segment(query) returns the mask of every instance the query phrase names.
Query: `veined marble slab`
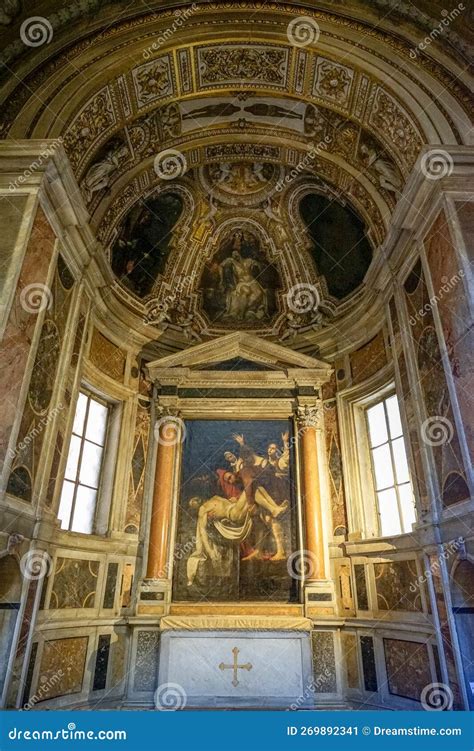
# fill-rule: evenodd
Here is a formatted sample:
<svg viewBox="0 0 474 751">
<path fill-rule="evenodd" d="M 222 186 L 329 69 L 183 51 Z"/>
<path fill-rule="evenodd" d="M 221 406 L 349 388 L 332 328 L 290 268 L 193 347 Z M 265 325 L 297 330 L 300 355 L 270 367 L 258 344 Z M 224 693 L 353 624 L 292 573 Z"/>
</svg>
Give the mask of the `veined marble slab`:
<svg viewBox="0 0 474 751">
<path fill-rule="evenodd" d="M 195 632 L 174 630 L 163 632 L 161 638 L 158 685 L 155 697 L 160 708 L 166 708 L 167 685 L 171 694 L 176 693 L 178 697 L 177 702 L 188 707 L 251 707 L 264 706 L 286 708 L 297 702 L 299 707 L 314 705 L 312 689 L 311 643 L 309 635 L 301 632 L 279 632 L 207 631 Z"/>
</svg>

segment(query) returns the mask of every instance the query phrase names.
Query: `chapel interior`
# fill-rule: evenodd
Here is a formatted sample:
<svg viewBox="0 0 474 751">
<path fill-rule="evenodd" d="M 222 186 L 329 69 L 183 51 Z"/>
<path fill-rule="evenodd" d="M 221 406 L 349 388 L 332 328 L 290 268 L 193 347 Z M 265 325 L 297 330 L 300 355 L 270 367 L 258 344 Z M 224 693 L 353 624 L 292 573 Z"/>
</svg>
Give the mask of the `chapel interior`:
<svg viewBox="0 0 474 751">
<path fill-rule="evenodd" d="M 3 709 L 256 710 L 474 709 L 474 422 L 472 77 L 473 5 L 429 0 L 208 1 L 142 0 L 1 0 L 0 5 L 0 352 L 0 705 Z"/>
</svg>

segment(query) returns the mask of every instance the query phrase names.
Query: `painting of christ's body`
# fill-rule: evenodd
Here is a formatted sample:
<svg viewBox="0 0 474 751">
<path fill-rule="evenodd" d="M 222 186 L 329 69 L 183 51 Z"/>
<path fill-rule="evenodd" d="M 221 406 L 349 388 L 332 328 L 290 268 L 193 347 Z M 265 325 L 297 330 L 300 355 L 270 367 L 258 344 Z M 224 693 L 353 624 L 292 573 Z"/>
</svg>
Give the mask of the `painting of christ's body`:
<svg viewBox="0 0 474 751">
<path fill-rule="evenodd" d="M 193 549 L 185 561 L 179 563 L 175 581 L 182 599 L 200 599 L 199 594 L 215 580 L 215 592 L 210 599 L 230 599 L 221 595 L 222 579 L 231 583 L 229 593 L 234 590 L 240 600 L 247 589 L 255 589 L 252 585 L 257 569 L 261 578 L 257 588 L 261 588 L 267 577 L 271 590 L 285 582 L 285 599 L 289 599 L 289 583 L 286 562 L 294 547 L 290 441 L 287 421 L 246 422 L 246 432 L 232 432 L 233 424 L 241 429 L 244 423 L 191 421 L 191 445 L 184 448 L 192 451 L 195 436 L 206 426 L 211 430 L 219 425 L 216 437 L 220 443 L 211 461 L 215 466 L 212 472 L 186 477 L 190 468 L 184 459 L 181 506 L 180 543 L 189 546 L 184 534 L 192 532 Z M 280 429 L 279 433 L 271 429 L 277 424 Z M 258 593 L 253 593 L 250 599 L 258 598 Z M 221 437 L 224 429 L 228 435 Z"/>
</svg>

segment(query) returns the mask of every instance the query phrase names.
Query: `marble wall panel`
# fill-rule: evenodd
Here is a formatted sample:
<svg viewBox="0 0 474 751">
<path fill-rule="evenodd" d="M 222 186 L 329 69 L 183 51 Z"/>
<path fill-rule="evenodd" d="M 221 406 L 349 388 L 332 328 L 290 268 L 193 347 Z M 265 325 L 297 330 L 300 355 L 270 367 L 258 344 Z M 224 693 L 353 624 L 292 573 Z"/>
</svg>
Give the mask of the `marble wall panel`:
<svg viewBox="0 0 474 751">
<path fill-rule="evenodd" d="M 425 245 L 434 293 L 437 298 L 437 307 L 441 322 L 452 375 L 468 444 L 472 455 L 474 455 L 474 392 L 473 388 L 474 366 L 474 332 L 472 310 L 468 298 L 468 281 L 452 243 L 449 227 L 445 214 L 441 212 L 432 227 L 425 240 Z"/>
<path fill-rule="evenodd" d="M 373 375 L 386 365 L 387 359 L 383 332 L 382 330 L 374 337 L 361 347 L 350 354 L 350 359 L 353 384 L 358 383 L 368 378 Z"/>
<path fill-rule="evenodd" d="M 111 690 L 119 686 L 124 678 L 126 674 L 127 637 L 126 629 L 116 628 L 113 637 L 111 644 L 111 648 L 110 659 L 111 663 L 109 685 Z"/>
<path fill-rule="evenodd" d="M 90 361 L 101 371 L 115 380 L 123 382 L 126 362 L 126 353 L 118 347 L 101 333 L 97 329 L 93 329 L 90 348 L 89 357 Z"/>
<path fill-rule="evenodd" d="M 360 610 L 369 610 L 368 595 L 366 577 L 365 568 L 365 564 L 355 564 L 354 569 L 355 587 L 357 599 L 357 608 Z"/>
<path fill-rule="evenodd" d="M 159 646 L 159 632 L 155 630 L 140 630 L 138 633 L 134 683 L 134 691 L 152 691 L 156 688 L 158 660 Z"/>
<path fill-rule="evenodd" d="M 313 678 L 316 693 L 335 693 L 337 690 L 335 657 L 334 636 L 332 632 L 320 631 L 312 631 Z"/>
<path fill-rule="evenodd" d="M 449 506 L 466 499 L 469 495 L 457 431 L 432 312 L 432 305 L 420 261 L 418 261 L 405 281 L 404 288 L 410 327 L 410 336 L 414 344 L 419 385 L 425 404 L 427 419 L 423 424 L 421 430 L 422 439 L 432 449 L 444 506 Z"/>
<path fill-rule="evenodd" d="M 26 372 L 30 347 L 38 317 L 38 307 L 43 307 L 47 302 L 48 291 L 45 287 L 49 268 L 53 254 L 55 242 L 55 235 L 42 210 L 39 206 L 34 222 L 20 274 L 19 280 L 0 351 L 2 360 L 2 367 L 0 371 L 0 393 L 2 397 L 2 421 L 0 425 L 0 455 L 2 463 L 5 456 L 8 443 L 17 412 L 22 382 L 18 375 Z"/>
<path fill-rule="evenodd" d="M 75 608 L 93 608 L 95 604 L 98 574 L 100 565 L 99 561 L 72 559 L 74 558 L 57 558 L 49 606 L 52 609 Z"/>
<path fill-rule="evenodd" d="M 0 294 L 2 294 L 4 287 L 10 282 L 9 268 L 15 257 L 14 249 L 19 235 L 28 198 L 28 194 L 14 194 L 6 195 L 4 194 L 0 196 L 0 218 L 2 229 L 2 242 L 0 245 L 0 267 L 2 271 L 0 278 Z"/>
<path fill-rule="evenodd" d="M 93 691 L 105 689 L 107 681 L 107 673 L 109 658 L 111 637 L 110 633 L 105 635 L 100 635 L 98 641 L 93 682 Z"/>
<path fill-rule="evenodd" d="M 431 578 L 435 595 L 435 604 L 440 626 L 439 625 L 442 642 L 442 647 L 445 656 L 450 688 L 453 692 L 453 709 L 462 709 L 462 700 L 452 636 L 448 612 L 448 608 L 444 592 L 440 562 L 439 558 L 434 554 L 429 557 L 429 567 L 431 574 Z"/>
<path fill-rule="evenodd" d="M 138 403 L 131 462 L 128 495 L 127 499 L 124 531 L 131 534 L 137 534 L 139 529 L 142 506 L 144 487 L 146 462 L 150 429 L 150 404 L 148 400 L 140 399 Z"/>
<path fill-rule="evenodd" d="M 81 692 L 82 688 L 87 651 L 88 643 L 88 636 L 82 636 L 45 641 L 42 655 L 39 676 L 39 682 L 44 688 L 42 692 L 42 701 L 52 699 L 56 697 Z"/>
<path fill-rule="evenodd" d="M 377 606 L 379 610 L 396 610 L 416 612 L 422 611 L 422 603 L 420 589 L 418 585 L 418 576 L 415 560 L 391 561 L 374 564 L 374 570 L 377 599 Z"/>
<path fill-rule="evenodd" d="M 378 690 L 378 686 L 376 664 L 375 658 L 373 638 L 370 636 L 360 636 L 360 642 L 362 662 L 363 669 L 364 687 L 366 691 L 375 692 Z"/>
<path fill-rule="evenodd" d="M 30 380 L 27 399 L 24 408 L 8 485 L 8 493 L 30 502 L 38 467 L 40 466 L 45 433 L 49 422 L 66 409 L 62 401 L 51 410 L 51 401 L 56 382 L 56 375 L 68 325 L 74 280 L 65 263 L 59 254 L 55 274 L 49 290 L 44 293 L 48 300 L 45 318 L 42 327 Z"/>
<path fill-rule="evenodd" d="M 396 639 L 383 639 L 387 675 L 388 687 L 391 694 L 419 701 L 424 688 L 433 682 L 431 674 L 427 645 L 422 643 Z"/>
<path fill-rule="evenodd" d="M 343 632 L 341 635 L 344 660 L 346 672 L 347 687 L 351 689 L 359 689 L 359 675 L 358 652 L 357 638 L 355 634 Z"/>
<path fill-rule="evenodd" d="M 348 531 L 348 525 L 343 472 L 337 412 L 337 407 L 335 402 L 326 402 L 324 406 L 324 422 L 329 475 L 331 505 L 333 528 L 333 535 L 346 535 Z"/>
<path fill-rule="evenodd" d="M 118 563 L 113 562 L 108 564 L 107 570 L 105 590 L 102 607 L 105 609 L 113 609 L 114 607 L 116 587 L 117 585 Z"/>
</svg>

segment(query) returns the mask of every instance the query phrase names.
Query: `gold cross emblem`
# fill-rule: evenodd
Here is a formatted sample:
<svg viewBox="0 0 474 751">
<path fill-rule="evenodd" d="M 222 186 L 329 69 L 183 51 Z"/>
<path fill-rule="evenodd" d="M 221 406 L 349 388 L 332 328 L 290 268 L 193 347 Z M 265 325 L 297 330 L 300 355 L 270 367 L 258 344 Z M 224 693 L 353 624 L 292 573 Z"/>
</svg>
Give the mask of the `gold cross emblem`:
<svg viewBox="0 0 474 751">
<path fill-rule="evenodd" d="M 238 662 L 238 654 L 240 650 L 236 646 L 232 650 L 234 658 L 233 664 L 228 665 L 221 662 L 219 665 L 219 667 L 222 671 L 226 669 L 233 669 L 233 678 L 232 683 L 235 687 L 240 683 L 237 677 L 238 669 L 243 669 L 249 671 L 253 668 L 252 663 L 247 663 L 239 665 Z"/>
</svg>

